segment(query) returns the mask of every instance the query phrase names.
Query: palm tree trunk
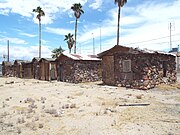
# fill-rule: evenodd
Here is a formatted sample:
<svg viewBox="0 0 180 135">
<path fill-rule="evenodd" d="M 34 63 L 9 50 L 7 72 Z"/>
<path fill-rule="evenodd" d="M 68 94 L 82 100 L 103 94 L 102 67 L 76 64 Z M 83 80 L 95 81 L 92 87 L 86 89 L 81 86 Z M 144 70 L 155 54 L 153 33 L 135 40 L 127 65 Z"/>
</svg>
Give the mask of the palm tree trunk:
<svg viewBox="0 0 180 135">
<path fill-rule="evenodd" d="M 74 50 L 74 54 L 76 54 L 76 40 L 77 28 L 77 19 L 76 17 L 75 28 L 75 37 Z"/>
<path fill-rule="evenodd" d="M 41 58 L 41 21 L 39 21 L 39 58 Z"/>
<path fill-rule="evenodd" d="M 120 29 L 119 31 L 120 25 L 120 15 L 121 7 L 119 5 L 118 8 L 119 6 L 118 11 L 118 22 L 117 35 L 117 45 L 119 45 L 119 36 L 120 34 L 119 33 Z"/>
</svg>

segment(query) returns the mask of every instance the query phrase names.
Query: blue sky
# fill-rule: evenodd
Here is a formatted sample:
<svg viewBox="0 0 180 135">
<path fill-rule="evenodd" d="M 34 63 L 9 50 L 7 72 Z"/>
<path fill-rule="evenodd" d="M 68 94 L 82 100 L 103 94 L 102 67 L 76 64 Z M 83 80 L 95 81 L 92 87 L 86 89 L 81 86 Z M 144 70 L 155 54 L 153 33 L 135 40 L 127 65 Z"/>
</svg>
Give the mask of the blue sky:
<svg viewBox="0 0 180 135">
<path fill-rule="evenodd" d="M 51 51 L 55 48 L 61 47 L 66 50 L 68 50 L 66 42 L 64 40 L 64 35 L 70 33 L 74 34 L 75 18 L 73 12 L 70 8 L 74 3 L 81 3 L 85 12 L 80 18 L 78 23 L 77 44 L 77 53 L 86 54 L 93 54 L 93 38 L 94 36 L 95 52 L 96 54 L 100 52 L 100 34 L 101 38 L 102 51 L 103 51 L 112 47 L 116 44 L 117 20 L 117 13 L 118 9 L 113 0 L 40 0 L 0 0 L 0 62 L 3 60 L 2 56 L 7 53 L 7 40 L 10 40 L 10 57 L 11 61 L 17 59 L 26 59 L 30 60 L 34 57 L 38 56 L 38 21 L 36 18 L 36 14 L 31 11 L 39 5 L 45 11 L 46 16 L 42 18 L 42 57 L 51 57 Z M 130 47 L 146 48 L 156 50 L 169 50 L 170 33 L 169 30 L 169 23 L 172 22 L 172 47 L 177 47 L 180 43 L 180 4 L 180 0 L 128 0 L 127 4 L 122 9 L 121 15 L 120 44 Z M 157 40 L 150 40 L 155 39 Z"/>
</svg>

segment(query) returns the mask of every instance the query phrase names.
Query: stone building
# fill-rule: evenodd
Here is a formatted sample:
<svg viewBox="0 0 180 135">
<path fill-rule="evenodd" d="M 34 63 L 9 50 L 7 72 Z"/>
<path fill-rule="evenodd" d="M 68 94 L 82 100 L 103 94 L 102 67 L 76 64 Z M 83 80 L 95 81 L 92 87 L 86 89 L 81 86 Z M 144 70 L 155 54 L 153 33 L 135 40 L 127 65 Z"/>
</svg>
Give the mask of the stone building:
<svg viewBox="0 0 180 135">
<path fill-rule="evenodd" d="M 2 75 L 5 76 L 10 76 L 10 77 L 14 76 L 14 69 L 13 62 L 11 62 L 3 61 L 2 64 Z"/>
<path fill-rule="evenodd" d="M 131 48 L 117 45 L 112 48 L 99 54 L 98 53 L 99 58 L 102 58 L 102 66 L 103 70 L 102 77 L 103 83 L 109 85 L 114 85 L 126 87 L 131 88 L 142 89 L 146 90 L 147 89 L 153 88 L 157 85 L 163 83 L 174 83 L 176 80 L 176 68 L 175 55 L 169 53 L 153 51 L 149 50 L 142 50 L 135 48 Z"/>
<path fill-rule="evenodd" d="M 57 69 L 57 73 L 58 79 L 59 81 L 77 83 L 86 82 L 90 82 L 97 81 L 101 80 L 102 76 L 101 71 L 102 73 L 101 60 L 95 55 L 87 55 L 71 54 L 63 52 L 56 60 Z"/>
</svg>

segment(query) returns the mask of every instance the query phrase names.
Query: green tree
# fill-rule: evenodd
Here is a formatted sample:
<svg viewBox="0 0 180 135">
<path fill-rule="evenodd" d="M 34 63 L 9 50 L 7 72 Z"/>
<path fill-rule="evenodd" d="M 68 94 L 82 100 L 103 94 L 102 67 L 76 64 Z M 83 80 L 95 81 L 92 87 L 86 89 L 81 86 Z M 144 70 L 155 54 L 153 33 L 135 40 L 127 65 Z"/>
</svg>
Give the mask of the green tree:
<svg viewBox="0 0 180 135">
<path fill-rule="evenodd" d="M 39 20 L 39 58 L 41 58 L 41 17 L 44 16 L 45 16 L 45 14 L 41 7 L 40 6 L 35 9 L 33 9 L 33 12 L 37 13 L 37 14 L 36 18 Z"/>
<path fill-rule="evenodd" d="M 77 28 L 77 22 L 80 17 L 83 12 L 84 14 L 83 8 L 82 10 L 82 5 L 80 3 L 77 3 L 73 4 L 74 5 L 70 8 L 74 11 L 75 19 L 76 17 L 75 28 L 75 39 L 74 50 L 75 55 L 76 53 L 76 42 Z"/>
<path fill-rule="evenodd" d="M 71 53 L 71 50 L 75 42 L 73 38 L 73 34 L 69 33 L 68 35 L 65 35 L 65 37 L 64 41 L 67 41 L 68 46 L 69 50 L 69 53 Z"/>
<path fill-rule="evenodd" d="M 116 0 L 114 1 L 116 5 L 117 3 L 118 5 L 118 20 L 117 33 L 117 45 L 119 45 L 119 31 L 120 23 L 120 19 L 121 7 L 123 7 L 127 2 L 127 0 Z"/>
<path fill-rule="evenodd" d="M 61 46 L 58 48 L 56 48 L 52 50 L 52 56 L 51 54 L 52 58 L 56 58 L 60 56 L 64 51 L 64 50 Z"/>
</svg>

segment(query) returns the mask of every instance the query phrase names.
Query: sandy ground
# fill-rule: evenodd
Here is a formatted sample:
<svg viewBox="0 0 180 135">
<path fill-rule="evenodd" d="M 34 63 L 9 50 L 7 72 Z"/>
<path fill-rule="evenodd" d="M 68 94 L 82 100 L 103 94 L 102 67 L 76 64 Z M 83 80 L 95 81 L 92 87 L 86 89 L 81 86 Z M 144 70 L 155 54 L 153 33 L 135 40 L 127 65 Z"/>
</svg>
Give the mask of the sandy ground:
<svg viewBox="0 0 180 135">
<path fill-rule="evenodd" d="M 26 135 L 180 135 L 180 83 L 175 85 L 177 87 L 170 87 L 164 86 L 146 91 L 121 88 L 100 85 L 101 82 L 92 83 L 74 84 L 58 82 L 48 82 L 30 79 L 8 78 L 4 78 L 0 77 L 0 135 L 15 135 L 19 134 Z"/>
</svg>

